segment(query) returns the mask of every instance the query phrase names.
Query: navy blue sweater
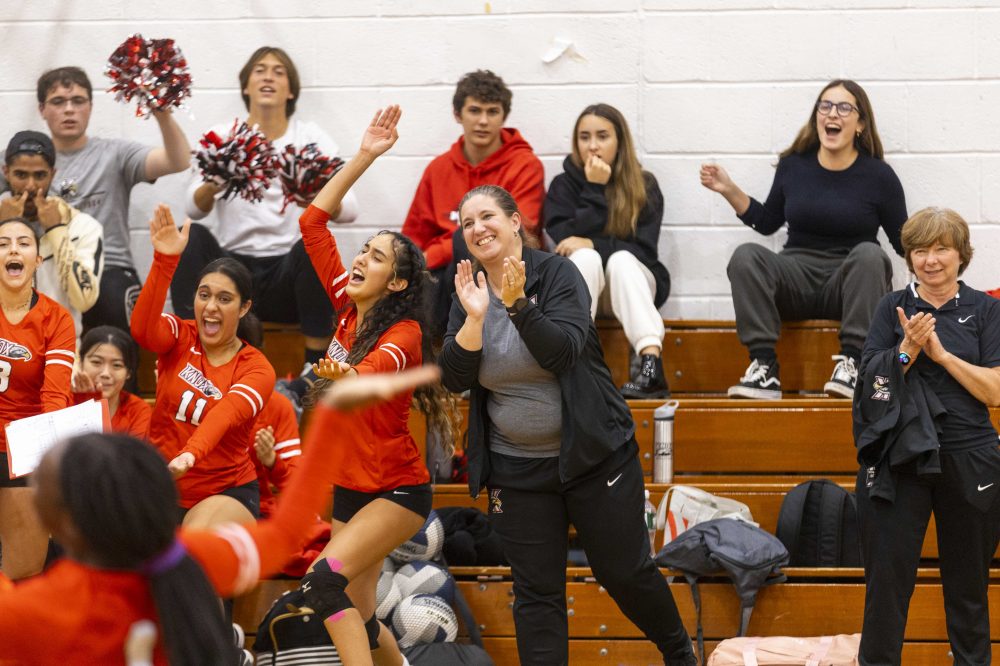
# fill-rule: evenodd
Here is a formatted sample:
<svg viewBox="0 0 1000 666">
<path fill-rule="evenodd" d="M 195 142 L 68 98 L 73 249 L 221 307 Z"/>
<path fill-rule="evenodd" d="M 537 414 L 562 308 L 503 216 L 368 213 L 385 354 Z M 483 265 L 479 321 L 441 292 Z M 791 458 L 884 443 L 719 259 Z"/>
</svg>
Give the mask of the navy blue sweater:
<svg viewBox="0 0 1000 666">
<path fill-rule="evenodd" d="M 752 197 L 749 209 L 739 218 L 748 226 L 765 235 L 771 235 L 787 222 L 789 228 L 786 248 L 801 248 L 823 250 L 848 250 L 861 242 L 877 242 L 877 232 L 881 225 L 897 254 L 903 255 L 899 232 L 907 218 L 904 191 L 893 169 L 885 162 L 861 152 L 850 167 L 841 171 L 830 171 L 819 164 L 816 150 L 803 154 L 794 154 L 779 160 L 770 193 L 763 205 Z"/>
</svg>

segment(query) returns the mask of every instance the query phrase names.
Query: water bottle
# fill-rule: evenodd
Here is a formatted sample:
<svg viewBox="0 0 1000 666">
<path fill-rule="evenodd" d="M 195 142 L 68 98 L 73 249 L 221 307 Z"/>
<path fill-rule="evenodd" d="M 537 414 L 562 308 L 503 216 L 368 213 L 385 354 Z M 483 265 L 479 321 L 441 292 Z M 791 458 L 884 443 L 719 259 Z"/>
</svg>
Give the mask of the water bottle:
<svg viewBox="0 0 1000 666">
<path fill-rule="evenodd" d="M 655 542 L 657 529 L 656 528 L 656 515 L 657 511 L 655 506 L 650 499 L 650 492 L 647 488 L 645 491 L 645 498 L 644 517 L 649 536 L 651 557 L 656 555 Z"/>
<path fill-rule="evenodd" d="M 677 400 L 670 400 L 654 410 L 654 440 L 653 463 L 653 483 L 671 483 L 673 476 L 673 462 L 672 458 L 673 440 L 673 426 L 675 412 L 679 404 Z"/>
</svg>

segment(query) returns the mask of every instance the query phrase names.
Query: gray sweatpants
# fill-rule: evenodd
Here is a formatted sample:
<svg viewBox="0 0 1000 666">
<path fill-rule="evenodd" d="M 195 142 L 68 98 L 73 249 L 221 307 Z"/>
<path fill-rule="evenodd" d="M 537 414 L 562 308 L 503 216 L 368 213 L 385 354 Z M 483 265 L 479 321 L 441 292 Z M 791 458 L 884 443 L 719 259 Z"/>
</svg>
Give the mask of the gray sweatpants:
<svg viewBox="0 0 1000 666">
<path fill-rule="evenodd" d="M 840 341 L 842 347 L 862 349 L 876 304 L 891 288 L 892 266 L 888 257 L 877 243 L 865 242 L 855 246 L 848 252 L 789 248 L 776 253 L 756 243 L 746 243 L 736 249 L 727 267 L 734 303 L 738 336 L 742 344 L 750 349 L 774 347 L 780 335 L 781 322 L 816 318 L 841 320 Z"/>
</svg>

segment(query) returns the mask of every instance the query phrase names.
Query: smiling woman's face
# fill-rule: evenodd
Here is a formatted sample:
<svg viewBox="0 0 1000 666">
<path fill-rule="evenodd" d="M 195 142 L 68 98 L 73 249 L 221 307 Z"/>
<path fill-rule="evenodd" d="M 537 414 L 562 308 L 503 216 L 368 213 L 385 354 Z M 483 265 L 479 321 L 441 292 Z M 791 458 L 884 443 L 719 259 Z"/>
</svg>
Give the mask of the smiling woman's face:
<svg viewBox="0 0 1000 666">
<path fill-rule="evenodd" d="M 844 86 L 835 86 L 823 92 L 815 114 L 816 129 L 819 137 L 821 147 L 833 153 L 854 149 L 854 141 L 857 134 L 862 130 L 864 125 L 860 118 L 857 108 L 857 100 Z M 847 114 L 842 116 L 835 105 L 847 102 L 853 109 Z M 834 105 L 828 114 L 823 114 L 818 107 L 826 101 Z"/>
</svg>

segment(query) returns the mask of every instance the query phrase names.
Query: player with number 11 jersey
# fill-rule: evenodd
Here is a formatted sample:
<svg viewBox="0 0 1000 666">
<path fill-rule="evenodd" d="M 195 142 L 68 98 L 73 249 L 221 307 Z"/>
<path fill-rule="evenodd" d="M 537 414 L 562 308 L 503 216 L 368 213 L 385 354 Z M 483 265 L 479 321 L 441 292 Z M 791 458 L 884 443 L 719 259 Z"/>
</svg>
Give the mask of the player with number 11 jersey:
<svg viewBox="0 0 1000 666">
<path fill-rule="evenodd" d="M 189 509 L 202 500 L 256 480 L 256 473 L 248 451 L 248 443 L 252 441 L 255 420 L 273 390 L 276 374 L 265 356 L 252 346 L 243 343 L 229 361 L 217 366 L 211 364 L 197 322 L 162 313 L 168 288 L 179 257 L 156 252 L 149 275 L 134 309 L 131 324 L 132 333 L 141 346 L 157 353 L 157 391 L 148 438 L 170 462 L 185 452 L 194 455 L 194 463 L 177 480 L 181 508 Z"/>
</svg>

